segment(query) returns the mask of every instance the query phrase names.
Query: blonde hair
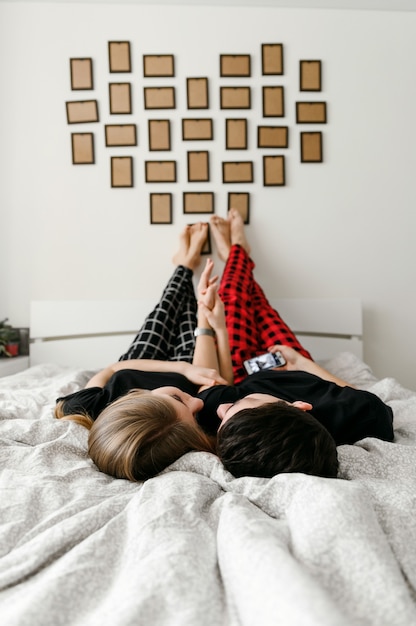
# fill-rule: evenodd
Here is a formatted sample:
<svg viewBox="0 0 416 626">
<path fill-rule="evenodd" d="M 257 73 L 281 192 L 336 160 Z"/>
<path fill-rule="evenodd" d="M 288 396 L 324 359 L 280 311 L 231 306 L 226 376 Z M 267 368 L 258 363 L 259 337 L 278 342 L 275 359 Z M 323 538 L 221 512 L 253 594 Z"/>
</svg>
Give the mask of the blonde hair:
<svg viewBox="0 0 416 626">
<path fill-rule="evenodd" d="M 198 425 L 180 421 L 172 405 L 168 401 L 142 390 L 133 390 L 108 405 L 94 421 L 86 414 L 64 415 L 64 402 L 58 403 L 54 415 L 59 419 L 69 419 L 89 429 L 88 448 L 89 456 L 101 471 L 117 478 L 122 478 L 134 481 L 141 481 L 153 477 L 188 451 L 202 451 L 215 452 L 215 440 L 204 433 Z"/>
</svg>

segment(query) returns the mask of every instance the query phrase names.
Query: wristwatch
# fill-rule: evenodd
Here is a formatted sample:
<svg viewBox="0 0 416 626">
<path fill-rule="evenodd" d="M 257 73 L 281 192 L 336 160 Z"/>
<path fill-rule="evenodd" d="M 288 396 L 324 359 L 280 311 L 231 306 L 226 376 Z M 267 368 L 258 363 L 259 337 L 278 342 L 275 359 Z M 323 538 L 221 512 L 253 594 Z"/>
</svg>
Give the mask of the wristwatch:
<svg viewBox="0 0 416 626">
<path fill-rule="evenodd" d="M 215 337 L 215 333 L 214 330 L 206 328 L 195 328 L 194 332 L 194 336 L 197 337 L 201 335 L 205 335 L 213 337 Z"/>
</svg>

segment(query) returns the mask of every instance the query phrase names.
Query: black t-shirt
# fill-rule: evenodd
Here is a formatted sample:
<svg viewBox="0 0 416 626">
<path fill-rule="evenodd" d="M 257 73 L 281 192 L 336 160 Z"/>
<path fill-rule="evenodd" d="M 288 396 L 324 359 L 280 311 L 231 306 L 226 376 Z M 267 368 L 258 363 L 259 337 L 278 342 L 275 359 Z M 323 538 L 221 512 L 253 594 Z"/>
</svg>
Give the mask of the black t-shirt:
<svg viewBox="0 0 416 626">
<path fill-rule="evenodd" d="M 212 433 L 218 429 L 220 421 L 216 414 L 217 407 L 223 403 L 233 402 L 252 393 L 265 393 L 290 402 L 298 400 L 309 402 L 313 407 L 309 412 L 329 431 L 338 445 L 355 442 L 365 437 L 370 436 L 389 441 L 393 440 L 393 414 L 391 409 L 372 393 L 347 387 L 342 387 L 305 372 L 264 370 L 249 376 L 235 387 L 216 386 L 203 391 L 198 396 L 204 400 L 204 407 L 197 418 L 204 429 Z"/>
<path fill-rule="evenodd" d="M 92 387 L 80 390 L 64 397 L 58 398 L 58 401 L 63 400 L 64 404 L 63 408 L 65 415 L 81 413 L 82 414 L 86 413 L 94 420 L 97 418 L 101 411 L 113 401 L 134 389 L 141 389 L 152 390 L 159 387 L 166 386 L 174 386 L 192 395 L 197 395 L 198 386 L 190 382 L 185 376 L 175 373 L 153 372 L 147 372 L 131 369 L 124 369 L 113 374 L 103 388 L 99 387 Z"/>
<path fill-rule="evenodd" d="M 204 400 L 204 407 L 197 417 L 197 421 L 207 433 L 213 434 L 217 432 L 220 422 L 216 412 L 219 404 L 233 402 L 252 393 L 265 393 L 290 402 L 300 400 L 311 403 L 313 407 L 309 412 L 324 425 L 334 438 L 337 444 L 353 443 L 367 436 L 375 437 L 389 441 L 393 440 L 393 414 L 391 409 L 372 393 L 347 387 L 342 387 L 305 372 L 296 372 L 269 370 L 264 370 L 251 375 L 235 386 L 218 385 L 197 393 L 198 386 L 192 383 L 184 375 L 173 373 L 146 372 L 127 369 L 114 373 L 105 386 L 87 388 L 58 399 L 64 401 L 64 414 L 86 413 L 95 420 L 104 408 L 119 397 L 134 389 L 153 389 L 164 386 L 173 386 Z"/>
</svg>

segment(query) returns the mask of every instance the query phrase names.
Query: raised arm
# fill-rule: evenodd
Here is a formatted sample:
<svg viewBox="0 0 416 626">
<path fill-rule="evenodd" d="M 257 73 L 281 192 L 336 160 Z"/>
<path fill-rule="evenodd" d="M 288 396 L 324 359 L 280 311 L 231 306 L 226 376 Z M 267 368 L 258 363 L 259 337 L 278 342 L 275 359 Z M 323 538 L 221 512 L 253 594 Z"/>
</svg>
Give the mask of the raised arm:
<svg viewBox="0 0 416 626">
<path fill-rule="evenodd" d="M 203 330 L 214 331 L 209 334 L 201 334 L 196 337 L 196 343 L 193 363 L 195 364 L 218 368 L 221 375 L 226 379 L 229 384 L 233 384 L 233 375 L 227 328 L 226 328 L 223 304 L 217 293 L 217 277 L 211 277 L 213 266 L 212 260 L 208 259 L 200 280 L 198 286 L 198 328 Z"/>
<path fill-rule="evenodd" d="M 233 384 L 233 372 L 228 333 L 225 323 L 224 307 L 222 302 L 217 293 L 215 296 L 215 302 L 213 308 L 208 308 L 203 301 L 198 303 L 198 307 L 199 315 L 203 316 L 206 321 L 215 332 L 215 339 L 216 355 L 220 374 L 227 380 L 229 384 Z"/>
</svg>

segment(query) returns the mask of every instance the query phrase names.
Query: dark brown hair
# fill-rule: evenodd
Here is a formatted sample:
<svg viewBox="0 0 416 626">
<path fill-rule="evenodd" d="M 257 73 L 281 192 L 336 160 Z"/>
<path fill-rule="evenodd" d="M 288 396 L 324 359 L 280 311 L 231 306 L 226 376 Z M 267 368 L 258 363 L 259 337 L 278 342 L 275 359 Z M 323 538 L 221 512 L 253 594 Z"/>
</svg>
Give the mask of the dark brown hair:
<svg viewBox="0 0 416 626">
<path fill-rule="evenodd" d="M 327 477 L 336 477 L 338 468 L 337 450 L 334 439 L 321 423 L 310 414 L 282 401 L 268 403 L 256 408 L 243 409 L 231 417 L 219 430 L 217 436 L 217 453 L 226 469 L 236 477 L 248 475 L 268 478 L 283 472 L 298 472 Z"/>
</svg>

